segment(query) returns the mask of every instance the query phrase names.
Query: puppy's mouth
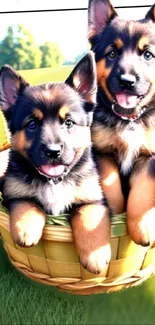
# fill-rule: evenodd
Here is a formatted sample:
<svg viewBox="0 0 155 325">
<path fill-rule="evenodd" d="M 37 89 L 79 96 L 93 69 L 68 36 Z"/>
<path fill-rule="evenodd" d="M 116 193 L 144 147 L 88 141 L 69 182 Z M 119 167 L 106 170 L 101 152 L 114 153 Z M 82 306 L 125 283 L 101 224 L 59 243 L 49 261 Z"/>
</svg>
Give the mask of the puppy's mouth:
<svg viewBox="0 0 155 325">
<path fill-rule="evenodd" d="M 57 180 L 62 180 L 62 179 L 64 175 L 67 171 L 67 167 L 64 165 L 62 164 L 52 163 L 50 164 L 42 165 L 39 167 L 37 169 L 40 174 L 46 177 L 50 180 L 56 181 Z"/>
<path fill-rule="evenodd" d="M 146 108 L 144 108 L 138 112 L 137 111 L 137 107 L 139 106 L 140 102 L 143 98 L 143 96 L 139 96 L 132 94 L 120 93 L 116 93 L 115 96 L 112 106 L 112 109 L 114 113 L 123 119 L 127 119 L 132 120 L 139 118 L 142 113 L 144 113 L 145 109 Z"/>
</svg>

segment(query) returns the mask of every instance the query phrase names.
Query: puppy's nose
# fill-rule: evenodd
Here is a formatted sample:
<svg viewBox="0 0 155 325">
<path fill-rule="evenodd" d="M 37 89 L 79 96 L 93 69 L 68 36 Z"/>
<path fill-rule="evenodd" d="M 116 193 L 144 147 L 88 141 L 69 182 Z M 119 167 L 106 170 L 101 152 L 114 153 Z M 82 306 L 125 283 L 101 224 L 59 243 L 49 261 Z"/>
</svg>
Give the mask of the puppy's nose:
<svg viewBox="0 0 155 325">
<path fill-rule="evenodd" d="M 44 152 L 47 157 L 51 158 L 56 159 L 60 157 L 62 148 L 61 144 L 52 144 L 44 147 Z"/>
<path fill-rule="evenodd" d="M 119 82 L 121 86 L 128 87 L 133 87 L 135 85 L 136 81 L 136 77 L 132 74 L 121 74 L 119 77 Z"/>
</svg>

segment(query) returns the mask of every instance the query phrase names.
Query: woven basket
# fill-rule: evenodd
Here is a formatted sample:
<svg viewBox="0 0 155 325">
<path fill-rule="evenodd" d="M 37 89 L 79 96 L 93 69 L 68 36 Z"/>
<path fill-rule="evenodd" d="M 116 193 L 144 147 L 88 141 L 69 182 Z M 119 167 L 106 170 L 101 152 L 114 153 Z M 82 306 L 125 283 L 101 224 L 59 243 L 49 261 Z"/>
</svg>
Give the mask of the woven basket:
<svg viewBox="0 0 155 325">
<path fill-rule="evenodd" d="M 126 219 L 123 215 L 113 217 L 111 229 L 111 240 L 112 258 L 109 264 L 100 275 L 97 276 L 88 272 L 79 264 L 74 245 L 71 229 L 69 226 L 45 225 L 42 238 L 37 245 L 29 248 L 22 248 L 13 242 L 9 230 L 9 215 L 3 211 L 0 211 L 0 233 L 1 237 L 4 242 L 4 247 L 12 264 L 22 273 L 30 279 L 43 284 L 56 287 L 66 292 L 79 295 L 86 295 L 107 292 L 118 291 L 125 288 L 138 285 L 155 273 L 155 247 L 142 247 L 136 244 L 132 241 L 127 233 L 126 226 Z"/>
</svg>

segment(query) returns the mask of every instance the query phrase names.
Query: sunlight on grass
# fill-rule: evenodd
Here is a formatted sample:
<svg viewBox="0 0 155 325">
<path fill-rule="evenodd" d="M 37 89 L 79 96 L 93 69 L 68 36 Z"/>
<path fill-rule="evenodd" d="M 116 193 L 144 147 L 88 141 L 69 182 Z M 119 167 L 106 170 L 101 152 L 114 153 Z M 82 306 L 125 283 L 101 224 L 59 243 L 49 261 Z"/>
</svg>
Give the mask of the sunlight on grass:
<svg viewBox="0 0 155 325">
<path fill-rule="evenodd" d="M 32 85 L 37 85 L 42 84 L 48 82 L 57 82 L 64 81 L 68 76 L 72 70 L 74 66 L 70 65 L 68 66 L 63 66 L 56 68 L 47 68 L 28 70 L 20 70 L 19 72 L 24 78 L 27 81 Z"/>
</svg>

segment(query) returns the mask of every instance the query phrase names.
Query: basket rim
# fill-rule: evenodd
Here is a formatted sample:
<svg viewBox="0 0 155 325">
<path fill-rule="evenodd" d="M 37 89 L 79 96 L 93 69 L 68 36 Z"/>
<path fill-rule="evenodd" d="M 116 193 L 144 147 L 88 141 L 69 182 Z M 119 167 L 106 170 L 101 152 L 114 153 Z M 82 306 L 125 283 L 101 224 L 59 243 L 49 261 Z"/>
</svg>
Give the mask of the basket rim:
<svg viewBox="0 0 155 325">
<path fill-rule="evenodd" d="M 72 230 L 71 229 L 70 225 L 61 225 L 45 224 L 42 237 L 43 239 L 50 240 L 73 242 Z M 126 221 L 126 217 L 124 213 L 124 216 L 121 215 L 112 217 L 111 226 L 111 238 L 114 238 L 126 235 L 128 234 L 127 229 Z M 0 225 L 6 229 L 7 230 L 9 230 L 9 214 L 0 208 Z"/>
</svg>

